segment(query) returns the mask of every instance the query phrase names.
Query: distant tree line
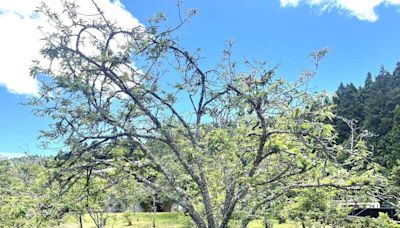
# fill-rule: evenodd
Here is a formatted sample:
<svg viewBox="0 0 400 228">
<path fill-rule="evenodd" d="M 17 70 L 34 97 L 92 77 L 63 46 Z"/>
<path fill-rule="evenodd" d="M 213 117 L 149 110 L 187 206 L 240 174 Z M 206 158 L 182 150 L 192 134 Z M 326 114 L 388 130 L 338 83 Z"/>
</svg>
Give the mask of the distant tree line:
<svg viewBox="0 0 400 228">
<path fill-rule="evenodd" d="M 370 73 L 368 73 L 363 86 L 357 87 L 352 83 L 345 85 L 341 83 L 333 98 L 333 102 L 336 106 L 336 114 L 344 119 L 337 118 L 335 122 L 335 127 L 338 133 L 338 142 L 343 143 L 350 139 L 350 130 L 348 125 L 345 120 L 357 120 L 356 126 L 371 132 L 375 135 L 369 139 L 369 144 L 375 160 L 385 168 L 390 169 L 398 165 L 398 161 L 400 158 L 400 68 L 400 61 L 392 73 L 388 71 L 383 67 L 375 77 Z"/>
</svg>

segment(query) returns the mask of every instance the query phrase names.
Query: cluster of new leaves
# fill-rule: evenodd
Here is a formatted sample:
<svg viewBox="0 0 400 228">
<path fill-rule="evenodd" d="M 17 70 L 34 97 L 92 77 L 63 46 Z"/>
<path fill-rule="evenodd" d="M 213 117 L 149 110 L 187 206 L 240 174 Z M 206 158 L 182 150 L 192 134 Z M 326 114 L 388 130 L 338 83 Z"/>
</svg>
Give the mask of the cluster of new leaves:
<svg viewBox="0 0 400 228">
<path fill-rule="evenodd" d="M 53 30 L 44 33 L 43 61 L 38 61 L 32 71 L 35 76 L 43 74 L 49 79 L 43 80 L 40 96 L 31 101 L 37 114 L 51 117 L 54 121 L 51 129 L 42 133 L 46 140 L 61 140 L 65 146 L 58 155 L 59 179 L 71 184 L 71 177 L 82 175 L 101 173 L 105 170 L 134 177 L 138 181 L 181 205 L 199 227 L 227 227 L 234 211 L 242 211 L 243 227 L 267 204 L 297 188 L 331 187 L 361 191 L 363 184 L 375 181 L 371 172 L 364 174 L 357 167 L 348 169 L 341 168 L 349 162 L 366 167 L 362 133 L 350 149 L 335 144 L 336 133 L 330 123 L 333 117 L 331 106 L 324 103 L 326 96 L 309 91 L 306 85 L 315 74 L 315 70 L 305 71 L 297 81 L 290 83 L 275 77 L 276 69 L 263 62 L 245 62 L 239 66 L 231 57 L 231 43 L 227 44 L 221 63 L 214 68 L 205 70 L 201 67 L 199 53 L 191 53 L 178 45 L 174 32 L 182 25 L 159 32 L 157 23 L 162 17 L 151 21 L 149 27 L 139 26 L 128 28 L 118 26 L 118 22 L 108 20 L 97 5 L 92 6 L 98 10 L 96 15 L 80 14 L 73 2 L 64 1 L 65 10 L 60 14 L 55 14 L 44 4 L 40 10 L 42 16 L 46 16 Z M 312 54 L 316 66 L 327 51 L 322 50 Z M 338 156 L 344 154 L 353 160 L 338 161 Z"/>
<path fill-rule="evenodd" d="M 305 189 L 297 192 L 298 196 L 293 200 L 294 202 L 287 209 L 289 218 L 296 220 L 302 223 L 303 227 L 313 227 L 311 226 L 322 227 L 328 225 L 339 226 L 344 224 L 340 224 L 347 216 L 348 213 L 351 208 L 342 207 L 339 205 L 339 201 L 335 201 L 340 193 L 344 193 L 336 189 L 330 191 L 326 191 L 326 189 Z"/>
<path fill-rule="evenodd" d="M 68 175 L 60 176 L 52 170 L 53 162 L 52 158 L 42 158 L 33 156 L 14 159 L 2 159 L 0 162 L 0 227 L 31 227 L 54 226 L 62 222 L 66 215 L 72 217 L 76 217 L 78 222 L 82 222 L 85 214 L 89 214 L 91 218 L 97 227 L 104 227 L 107 220 L 106 212 L 111 208 L 116 208 L 117 203 L 125 209 L 133 206 L 143 200 L 147 200 L 148 195 L 145 188 L 138 185 L 130 178 L 116 174 L 109 170 L 104 169 L 99 171 L 87 166 L 83 172 L 72 171 L 70 169 Z M 79 163 L 84 167 L 85 163 L 82 159 Z"/>
<path fill-rule="evenodd" d="M 105 150 L 94 153 L 87 153 L 81 156 L 79 160 L 57 158 L 53 160 L 49 161 L 47 169 L 48 174 L 47 181 L 52 192 L 47 195 L 48 201 L 48 212 L 44 219 L 51 221 L 60 221 L 67 215 L 72 215 L 76 217 L 78 222 L 82 223 L 85 214 L 89 215 L 91 219 L 97 227 L 104 227 L 111 218 L 107 213 L 111 211 L 122 211 L 129 210 L 135 205 L 147 200 L 151 195 L 146 188 L 134 182 L 133 178 L 118 169 L 115 168 L 119 162 L 112 157 L 118 158 L 122 151 L 120 147 L 116 147 L 111 150 Z M 106 155 L 107 152 L 112 153 L 113 157 Z"/>
<path fill-rule="evenodd" d="M 40 224 L 41 213 L 46 199 L 47 189 L 44 188 L 46 181 L 46 177 L 44 167 L 40 158 L 23 158 L 10 160 L 5 159 L 0 161 L 0 227 L 26 227 Z"/>
</svg>

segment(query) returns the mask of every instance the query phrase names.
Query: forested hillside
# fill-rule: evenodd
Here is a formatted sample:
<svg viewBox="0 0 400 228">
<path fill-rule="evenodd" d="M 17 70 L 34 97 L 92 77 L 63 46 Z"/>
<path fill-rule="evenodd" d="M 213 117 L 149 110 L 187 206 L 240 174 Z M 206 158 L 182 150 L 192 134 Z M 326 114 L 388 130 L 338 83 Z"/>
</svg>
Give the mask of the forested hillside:
<svg viewBox="0 0 400 228">
<path fill-rule="evenodd" d="M 333 101 L 336 106 L 336 114 L 348 120 L 357 120 L 357 127 L 370 131 L 375 135 L 369 139 L 370 148 L 374 155 L 374 159 L 384 167 L 390 169 L 397 165 L 397 161 L 400 157 L 400 106 L 400 63 L 397 63 L 395 70 L 391 73 L 382 67 L 378 75 L 374 76 L 369 72 L 366 78 L 364 86 L 358 87 L 351 83 L 346 85 L 341 84 L 333 97 Z M 339 135 L 338 141 L 342 143 L 350 138 L 349 126 L 342 120 L 336 118 L 335 125 Z"/>
</svg>

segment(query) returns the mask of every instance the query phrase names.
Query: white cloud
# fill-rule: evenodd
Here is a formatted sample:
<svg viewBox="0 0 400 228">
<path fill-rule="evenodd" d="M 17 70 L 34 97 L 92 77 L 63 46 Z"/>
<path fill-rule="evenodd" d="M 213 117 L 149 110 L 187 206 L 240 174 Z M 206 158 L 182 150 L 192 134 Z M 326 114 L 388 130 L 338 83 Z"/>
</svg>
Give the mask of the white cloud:
<svg viewBox="0 0 400 228">
<path fill-rule="evenodd" d="M 43 2 L 47 4 L 56 12 L 61 14 L 62 8 L 60 1 L 52 0 L 0 0 L 0 27 L 2 35 L 0 37 L 0 86 L 5 86 L 10 93 L 34 95 L 38 93 L 38 85 L 36 80 L 29 75 L 29 69 L 33 59 L 40 59 L 39 50 L 42 44 L 40 40 L 42 35 L 37 28 L 39 25 L 44 27 L 46 23 L 44 19 L 34 14 L 34 10 Z M 130 28 L 139 25 L 139 21 L 128 12 L 119 0 L 97 0 L 96 2 L 104 12 L 107 17 L 112 20 L 117 22 L 119 26 Z M 97 12 L 90 0 L 74 1 L 79 3 L 79 7 L 78 12 L 89 15 Z"/>
<path fill-rule="evenodd" d="M 299 5 L 297 4 L 299 4 L 301 0 L 280 0 L 281 6 L 284 7 L 295 7 Z"/>
<path fill-rule="evenodd" d="M 400 0 L 280 0 L 281 7 L 296 7 L 301 4 L 306 4 L 315 7 L 319 7 L 323 11 L 336 8 L 340 10 L 344 11 L 357 18 L 360 20 L 364 20 L 372 22 L 378 21 L 378 16 L 375 10 L 376 7 L 383 5 L 387 7 L 390 6 L 400 7 Z"/>
<path fill-rule="evenodd" d="M 7 159 L 16 158 L 23 157 L 27 155 L 23 153 L 9 152 L 0 152 L 0 161 L 3 158 Z"/>
</svg>

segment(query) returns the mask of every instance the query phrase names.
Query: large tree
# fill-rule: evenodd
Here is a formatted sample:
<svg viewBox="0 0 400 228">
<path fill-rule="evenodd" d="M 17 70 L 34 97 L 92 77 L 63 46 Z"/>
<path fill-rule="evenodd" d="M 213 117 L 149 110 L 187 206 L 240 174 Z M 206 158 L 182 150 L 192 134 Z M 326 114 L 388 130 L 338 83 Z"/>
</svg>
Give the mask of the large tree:
<svg viewBox="0 0 400 228">
<path fill-rule="evenodd" d="M 89 177 L 94 173 L 107 175 L 113 173 L 129 175 L 153 190 L 180 204 L 198 227 L 227 227 L 235 211 L 239 212 L 243 227 L 261 210 L 278 198 L 294 189 L 319 187 L 360 190 L 362 185 L 373 180 L 373 172 L 359 173 L 360 167 L 370 166 L 363 160 L 367 155 L 363 141 L 365 134 L 357 134 L 350 148 L 335 145 L 335 133 L 331 123 L 332 117 L 331 106 L 325 104 L 325 96 L 311 92 L 307 88 L 307 82 L 316 75 L 314 70 L 304 72 L 297 81 L 290 83 L 275 77 L 276 67 L 271 68 L 264 62 L 255 61 L 239 64 L 233 60 L 229 41 L 220 61 L 213 69 L 202 68 L 200 52 L 190 52 L 179 45 L 176 33 L 187 20 L 182 15 L 181 24 L 161 31 L 158 23 L 164 19 L 162 13 L 150 20 L 148 26 L 122 27 L 115 21 L 109 20 L 98 5 L 93 0 L 94 13 L 81 13 L 75 3 L 63 0 L 64 11 L 55 13 L 44 4 L 38 10 L 49 22 L 43 31 L 45 43 L 41 52 L 44 60 L 37 61 L 32 70 L 34 76 L 43 76 L 40 95 L 31 102 L 37 114 L 51 117 L 55 123 L 42 135 L 48 140 L 60 140 L 65 145 L 56 158 L 59 171 L 57 178 L 73 183 L 90 169 Z M 320 59 L 326 54 L 326 49 L 311 54 L 317 68 Z M 348 159 L 340 165 L 336 158 L 344 153 Z M 353 168 L 343 170 L 341 166 L 352 162 Z"/>
</svg>

